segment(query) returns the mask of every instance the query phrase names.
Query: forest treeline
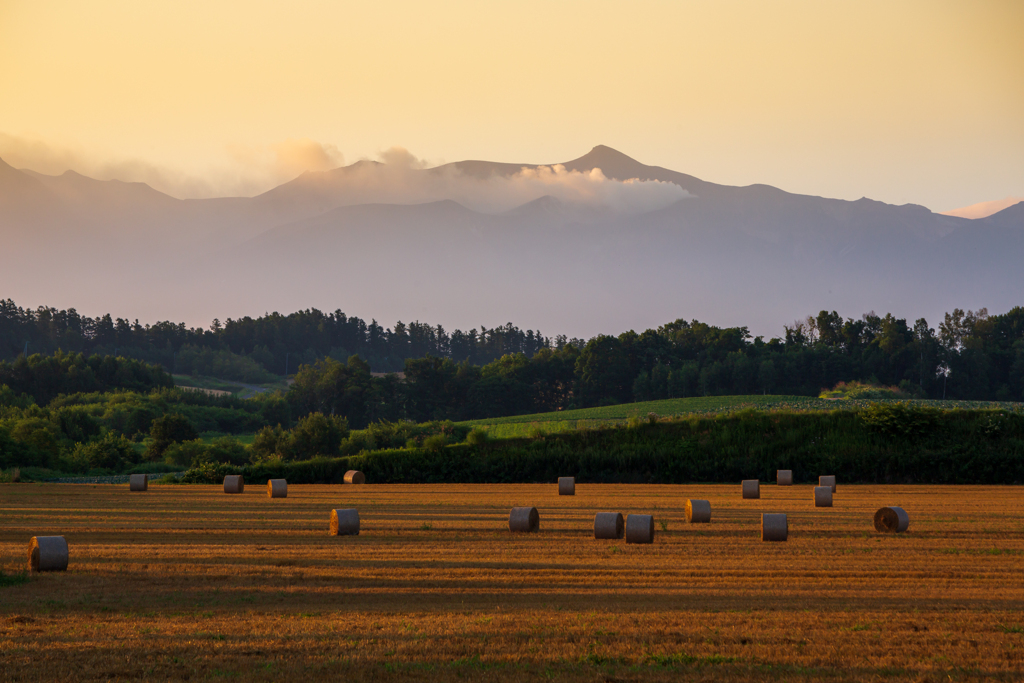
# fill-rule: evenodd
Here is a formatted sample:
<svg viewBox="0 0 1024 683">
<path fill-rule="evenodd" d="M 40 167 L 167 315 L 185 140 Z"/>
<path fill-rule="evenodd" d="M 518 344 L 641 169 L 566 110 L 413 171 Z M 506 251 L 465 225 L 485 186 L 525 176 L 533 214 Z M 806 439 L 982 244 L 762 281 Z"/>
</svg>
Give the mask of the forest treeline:
<svg viewBox="0 0 1024 683">
<path fill-rule="evenodd" d="M 0 305 L 0 348 L 17 355 L 18 339 L 32 337 L 43 348 L 82 349 L 146 359 L 148 352 L 167 370 L 179 363 L 208 369 L 207 374 L 251 371 L 254 382 L 290 367 L 297 380 L 287 396 L 295 419 L 313 411 L 347 417 L 355 429 L 378 420 L 461 420 L 677 397 L 763 393 L 813 395 L 840 382 L 863 381 L 897 387 L 906 395 L 921 398 L 1024 401 L 1024 307 L 999 315 L 956 309 L 933 328 L 922 318 L 909 325 L 905 319 L 868 313 L 856 319 L 825 311 L 784 327 L 784 338 L 753 338 L 746 327 L 721 328 L 697 321 L 678 320 L 639 334 L 630 330 L 617 336 L 600 335 L 588 341 L 548 338 L 510 325 L 481 332 L 445 334 L 443 328 L 414 323 L 387 330 L 337 312 L 327 315 L 315 310 L 217 322 L 207 331 L 162 322 L 150 327 L 105 317 L 88 320 L 68 311 L 20 309 L 8 300 Z M 381 367 L 404 372 L 404 376 L 373 376 Z M 294 355 L 281 349 L 307 348 Z M 374 365 L 373 358 L 385 358 L 383 365 Z M 175 356 L 166 363 L 159 353 Z"/>
<path fill-rule="evenodd" d="M 10 299 L 0 300 L 0 359 L 13 360 L 19 353 L 53 353 L 59 349 L 69 352 L 130 357 L 163 365 L 169 372 L 185 374 L 215 374 L 222 378 L 250 382 L 268 381 L 267 374 L 282 375 L 295 372 L 300 365 L 328 357 L 343 361 L 356 354 L 369 363 L 375 372 L 402 372 L 405 359 L 432 356 L 483 364 L 507 354 L 520 353 L 531 356 L 542 348 L 584 344 L 580 340 L 561 337 L 551 340 L 537 331 L 520 329 L 511 323 L 488 329 L 447 332 L 443 326 L 414 322 L 388 328 L 336 311 L 328 314 L 312 308 L 287 315 L 272 313 L 255 318 L 214 320 L 209 329 L 187 327 L 184 323 L 160 322 L 151 325 L 105 315 L 92 318 L 80 315 L 74 308 L 64 310 L 43 306 L 34 310 L 19 307 Z"/>
<path fill-rule="evenodd" d="M 724 328 L 680 320 L 640 334 L 629 332 L 616 336 L 598 336 L 583 345 L 541 349 L 531 357 L 511 353 L 482 366 L 435 357 L 406 360 L 404 381 L 394 376 L 372 377 L 368 364 L 353 356 L 345 365 L 329 358 L 301 367 L 288 396 L 296 416 L 315 411 L 347 417 L 356 428 L 377 420 L 463 420 L 688 396 L 768 394 L 817 395 L 823 388 L 858 380 L 897 387 L 904 395 L 921 398 L 1024 401 L 1024 308 L 1016 308 L 1004 315 L 989 316 L 986 311 L 954 311 L 934 330 L 922 318 L 912 326 L 893 316 L 868 314 L 856 321 L 828 311 L 786 327 L 785 339 L 751 339 L 746 328 Z"/>
</svg>

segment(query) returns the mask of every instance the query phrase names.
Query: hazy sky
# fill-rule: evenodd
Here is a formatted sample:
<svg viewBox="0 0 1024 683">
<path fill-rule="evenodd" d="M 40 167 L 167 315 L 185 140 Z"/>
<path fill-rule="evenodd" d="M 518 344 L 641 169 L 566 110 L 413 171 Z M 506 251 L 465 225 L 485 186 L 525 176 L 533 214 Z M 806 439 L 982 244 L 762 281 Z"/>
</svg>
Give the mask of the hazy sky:
<svg viewBox="0 0 1024 683">
<path fill-rule="evenodd" d="M 0 0 L 0 155 L 16 166 L 56 173 L 71 167 L 91 175 L 145 180 L 180 196 L 258 192 L 307 168 L 331 168 L 400 144 L 433 163 L 471 158 L 538 163 L 566 161 L 604 143 L 643 161 L 727 184 L 767 183 L 795 192 L 852 199 L 866 196 L 893 203 L 915 202 L 939 211 L 1024 193 L 1024 2 L 862 1 L 568 2 L 61 2 Z"/>
</svg>

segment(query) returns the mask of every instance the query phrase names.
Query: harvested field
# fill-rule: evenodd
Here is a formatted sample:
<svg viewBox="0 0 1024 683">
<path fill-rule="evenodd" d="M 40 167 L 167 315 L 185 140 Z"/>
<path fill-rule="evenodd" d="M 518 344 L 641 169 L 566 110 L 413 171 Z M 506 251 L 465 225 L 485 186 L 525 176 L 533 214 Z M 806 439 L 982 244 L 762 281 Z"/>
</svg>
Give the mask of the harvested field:
<svg viewBox="0 0 1024 683">
<path fill-rule="evenodd" d="M 1015 681 L 1024 678 L 1024 490 L 1012 487 L 843 486 L 832 508 L 815 508 L 810 485 L 762 486 L 760 499 L 742 500 L 735 485 L 588 485 L 572 498 L 544 485 L 438 485 L 290 486 L 288 498 L 269 501 L 261 486 L 230 497 L 218 486 L 151 485 L 147 495 L 131 495 L 123 485 L 0 485 L 0 568 L 8 575 L 22 571 L 29 537 L 63 534 L 71 549 L 68 571 L 31 576 L 27 582 L 0 582 L 0 678 L 7 680 L 271 680 L 296 679 L 463 681 L 571 680 L 834 681 Z M 654 515 L 658 528 L 652 546 L 593 540 L 594 514 L 607 510 Z M 884 505 L 901 505 L 914 520 L 906 534 L 877 534 L 872 515 Z M 537 505 L 542 521 L 539 534 L 509 534 L 509 509 L 523 504 Z M 360 536 L 328 536 L 330 509 L 351 507 L 361 512 Z M 760 513 L 787 512 L 790 539 L 778 544 L 760 542 Z M 686 498 L 708 499 L 715 513 L 712 525 L 687 524 Z"/>
</svg>

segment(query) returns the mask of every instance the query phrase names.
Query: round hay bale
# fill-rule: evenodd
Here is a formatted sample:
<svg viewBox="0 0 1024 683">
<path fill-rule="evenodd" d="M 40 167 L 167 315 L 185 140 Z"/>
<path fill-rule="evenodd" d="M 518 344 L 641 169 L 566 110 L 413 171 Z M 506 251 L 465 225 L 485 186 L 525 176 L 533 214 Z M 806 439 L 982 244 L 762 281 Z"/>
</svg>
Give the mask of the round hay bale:
<svg viewBox="0 0 1024 683">
<path fill-rule="evenodd" d="M 35 572 L 52 571 L 66 571 L 69 560 L 68 545 L 63 536 L 39 536 L 31 538 L 28 548 L 28 563 L 29 571 Z"/>
<path fill-rule="evenodd" d="M 349 484 L 365 484 L 365 476 L 361 471 L 353 470 L 348 470 L 344 476 L 344 483 Z"/>
<path fill-rule="evenodd" d="M 759 484 L 759 480 L 742 480 L 742 498 L 747 499 L 760 499 Z"/>
<path fill-rule="evenodd" d="M 267 492 L 268 498 L 287 498 L 287 481 L 284 479 L 269 479 L 267 485 Z"/>
<path fill-rule="evenodd" d="M 793 486 L 793 475 L 792 470 L 777 470 L 777 486 Z"/>
<path fill-rule="evenodd" d="M 575 481 L 574 477 L 558 477 L 558 492 L 560 496 L 574 496 L 575 492 Z"/>
<path fill-rule="evenodd" d="M 131 474 L 129 481 L 129 490 L 132 492 L 138 492 L 147 491 L 148 487 L 148 475 L 144 474 Z"/>
<path fill-rule="evenodd" d="M 653 543 L 655 529 L 653 515 L 631 514 L 626 517 L 625 531 L 626 543 L 648 544 Z"/>
<path fill-rule="evenodd" d="M 905 532 L 909 525 L 909 516 L 901 507 L 892 506 L 879 509 L 874 516 L 874 526 L 877 531 L 889 533 L 894 533 Z"/>
<path fill-rule="evenodd" d="M 814 489 L 814 499 L 815 507 L 832 507 L 833 503 L 833 496 L 831 487 L 827 486 L 816 486 Z"/>
<path fill-rule="evenodd" d="M 829 475 L 825 476 L 819 476 L 819 486 L 829 486 L 834 494 L 836 491 L 836 477 L 833 475 Z"/>
<path fill-rule="evenodd" d="M 691 523 L 710 523 L 711 519 L 711 509 L 710 502 L 706 500 L 688 499 L 686 503 L 686 512 L 687 520 Z"/>
<path fill-rule="evenodd" d="M 241 494 L 244 490 L 244 480 L 242 475 L 226 475 L 223 480 L 224 492 L 230 494 Z"/>
<path fill-rule="evenodd" d="M 603 512 L 596 514 L 594 524 L 594 535 L 595 539 L 622 539 L 624 532 L 624 522 L 622 514 L 617 512 Z"/>
<path fill-rule="evenodd" d="M 762 536 L 762 541 L 786 541 L 788 537 L 788 526 L 787 515 L 783 513 L 763 513 L 761 526 Z"/>
<path fill-rule="evenodd" d="M 338 536 L 351 535 L 359 535 L 360 527 L 360 521 L 357 509 L 332 509 L 330 517 L 330 535 Z"/>
<path fill-rule="evenodd" d="M 515 507 L 510 511 L 509 524 L 509 528 L 510 532 L 519 533 L 531 533 L 539 531 L 539 513 L 535 507 Z"/>
</svg>

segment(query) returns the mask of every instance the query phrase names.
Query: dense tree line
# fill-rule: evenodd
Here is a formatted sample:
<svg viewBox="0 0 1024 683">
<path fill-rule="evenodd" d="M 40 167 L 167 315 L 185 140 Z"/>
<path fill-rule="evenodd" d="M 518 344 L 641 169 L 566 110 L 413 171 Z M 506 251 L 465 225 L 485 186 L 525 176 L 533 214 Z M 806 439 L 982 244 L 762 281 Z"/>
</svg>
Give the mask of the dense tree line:
<svg viewBox="0 0 1024 683">
<path fill-rule="evenodd" d="M 404 360 L 404 376 L 372 374 L 370 364 L 352 354 L 343 363 L 329 355 L 300 366 L 288 391 L 245 400 L 230 396 L 216 397 L 170 388 L 170 377 L 158 366 L 120 357 L 67 353 L 20 355 L 14 362 L 0 362 L 0 467 L 32 465 L 73 472 L 162 460 L 180 467 L 200 462 L 230 462 L 238 465 L 258 459 L 304 460 L 315 455 L 353 454 L 423 439 L 428 432 L 442 439 L 454 432 L 447 421 L 549 411 L 640 400 L 688 396 L 761 393 L 816 395 L 822 388 L 858 380 L 898 387 L 903 393 L 919 397 L 979 400 L 1024 400 L 1024 307 L 1000 315 L 958 310 L 946 315 L 936 331 L 921 319 L 912 325 L 891 315 L 844 319 L 834 312 L 824 312 L 786 327 L 784 339 L 752 338 L 746 328 L 721 328 L 683 319 L 640 334 L 630 332 L 526 352 L 509 353 L 483 365 L 432 355 Z M 251 448 L 229 437 L 201 444 L 195 436 L 258 434 Z M 412 428 L 413 422 L 436 425 Z"/>
<path fill-rule="evenodd" d="M 695 321 L 677 321 L 640 334 L 630 331 L 616 337 L 600 335 L 585 344 L 542 349 L 532 356 L 511 353 L 482 366 L 435 357 L 406 360 L 403 382 L 394 377 L 373 377 L 367 364 L 353 356 L 345 365 L 329 358 L 301 367 L 288 396 L 296 416 L 315 411 L 346 416 L 356 428 L 378 419 L 461 420 L 677 397 L 763 393 L 817 396 L 823 388 L 856 380 L 897 387 L 906 395 L 924 398 L 1024 401 L 1024 308 L 1016 308 L 1004 315 L 989 316 L 985 310 L 948 313 L 936 332 L 921 318 L 912 325 L 891 315 L 844 319 L 834 312 L 826 312 L 785 327 L 785 338 L 753 339 L 745 327 L 719 328 Z"/>
<path fill-rule="evenodd" d="M 0 308 L 0 343 L 8 344 L 35 329 L 41 344 L 91 343 L 96 349 L 109 342 L 138 344 L 129 348 L 159 350 L 161 344 L 185 363 L 214 372 L 227 367 L 255 374 L 294 363 L 296 380 L 286 398 L 292 420 L 315 412 L 347 419 L 354 430 L 380 420 L 460 420 L 676 397 L 761 393 L 813 395 L 840 382 L 863 381 L 899 387 L 904 394 L 918 397 L 978 400 L 1024 400 L 1024 307 L 991 316 L 985 310 L 948 312 L 935 330 L 922 318 L 911 324 L 898 317 L 868 313 L 855 320 L 826 311 L 784 327 L 783 338 L 753 338 L 746 327 L 721 328 L 697 321 L 678 320 L 639 334 L 631 330 L 616 336 L 600 335 L 586 342 L 559 337 L 554 341 L 511 325 L 481 332 L 446 334 L 442 327 L 398 324 L 390 331 L 337 312 L 328 316 L 316 310 L 214 323 L 208 331 L 164 323 L 145 327 L 120 320 L 78 318 L 70 311 L 19 309 L 9 301 Z M 45 402 L 58 393 L 105 390 L 99 386 L 74 385 L 40 394 L 0 378 L 0 382 Z M 386 367 L 404 371 L 404 376 L 385 374 L 357 350 L 388 354 Z M 62 353 L 62 364 L 74 356 L 76 366 L 117 362 Z M 294 355 L 280 350 L 306 345 L 307 351 Z M 103 385 L 142 389 L 126 382 Z"/>
<path fill-rule="evenodd" d="M 161 322 L 151 325 L 105 315 L 94 318 L 80 315 L 75 309 L 60 310 L 43 306 L 34 310 L 22 308 L 9 299 L 0 301 L 0 359 L 14 359 L 18 354 L 53 353 L 59 349 L 70 352 L 131 357 L 163 365 L 170 372 L 190 374 L 218 373 L 221 378 L 245 381 L 266 381 L 266 373 L 278 375 L 295 372 L 299 365 L 328 357 L 344 361 L 351 355 L 359 355 L 377 372 L 395 372 L 403 370 L 405 359 L 430 355 L 481 364 L 514 352 L 531 356 L 543 348 L 582 342 L 561 337 L 553 341 L 537 331 L 524 331 L 510 323 L 490 329 L 448 332 L 440 325 L 399 322 L 391 329 L 337 311 L 327 314 L 313 308 L 283 316 L 277 312 L 254 318 L 214 320 L 209 329 L 187 327 L 184 323 Z"/>
</svg>

